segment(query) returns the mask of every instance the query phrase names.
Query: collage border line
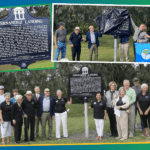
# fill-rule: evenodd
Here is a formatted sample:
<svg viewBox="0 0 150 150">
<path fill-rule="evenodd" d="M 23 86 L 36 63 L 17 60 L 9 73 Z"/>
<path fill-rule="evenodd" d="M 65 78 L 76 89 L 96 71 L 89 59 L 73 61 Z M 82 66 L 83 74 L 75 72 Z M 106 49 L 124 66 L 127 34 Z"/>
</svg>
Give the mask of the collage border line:
<svg viewBox="0 0 150 150">
<path fill-rule="evenodd" d="M 75 145 L 73 146 L 80 145 L 112 145 L 133 144 L 131 145 L 136 144 L 150 144 L 150 142 L 124 142 L 122 143 L 82 143 L 66 144 L 34 144 L 24 145 L 26 144 L 20 145 L 22 144 L 18 145 L 0 145 L 0 147 L 13 147 L 28 146 L 26 147 L 33 146 L 68 146 Z M 62 4 L 67 5 L 72 4 L 72 3 L 48 3 L 44 4 L 39 4 L 23 5 L 12 6 L 4 7 L 0 7 L 1 8 L 5 8 L 20 7 L 18 6 L 22 7 L 33 6 L 46 5 L 50 5 L 51 11 L 50 9 L 51 14 L 51 18 L 52 34 L 53 37 L 53 15 L 52 9 L 53 10 L 52 8 L 54 4 Z M 92 61 L 94 62 L 86 61 L 79 61 L 81 62 L 73 61 L 70 61 L 66 62 L 60 62 L 63 63 L 68 63 L 72 62 L 77 63 L 109 63 L 113 64 L 111 63 L 118 64 L 148 64 L 150 63 L 142 62 L 100 62 L 102 61 L 98 62 Z M 53 55 L 51 55 L 52 59 L 51 60 L 54 64 L 54 67 L 48 68 L 44 68 L 28 69 L 16 70 L 12 70 L 0 71 L 1 72 L 9 72 L 26 71 L 35 70 L 52 69 L 56 69 L 56 61 L 53 62 L 52 60 L 53 60 Z M 131 4 L 125 6 L 137 6 L 141 7 L 142 6 L 142 7 L 147 6 L 145 7 L 150 7 L 150 5 L 130 5 Z M 108 6 L 110 5 L 119 6 L 121 5 L 115 4 L 97 4 L 99 5 Z M 96 4 L 85 4 L 85 5 L 96 5 L 97 6 Z M 80 4 L 78 3 L 77 3 L 78 5 L 82 5 L 82 4 L 84 5 L 84 4 L 85 3 Z M 52 46 L 53 44 L 53 38 L 52 39 Z M 52 50 L 51 52 L 53 53 L 53 49 Z M 74 3 L 73 4 L 76 5 L 76 3 Z M 126 5 L 120 4 L 124 6 Z M 51 47 L 53 48 L 53 46 Z M 57 62 L 59 62 L 58 60 Z"/>
<path fill-rule="evenodd" d="M 53 34 L 53 30 L 54 14 L 54 5 L 75 5 L 79 6 L 77 5 L 97 6 L 125 6 L 129 7 L 127 6 L 132 7 L 134 6 L 139 7 L 150 7 L 150 4 L 145 5 L 145 4 L 143 5 L 139 4 L 141 5 L 129 4 L 103 4 L 105 3 L 101 4 L 100 3 L 98 4 L 82 3 L 52 3 L 52 20 L 51 18 L 52 24 L 52 35 L 53 37 L 54 32 Z M 111 61 L 76 61 L 68 60 L 70 61 L 66 61 L 64 62 L 71 63 L 69 62 L 73 63 L 71 62 L 76 63 L 111 63 L 122 64 L 126 63 L 124 64 L 150 64 L 150 62 L 125 62 L 115 61 L 117 62 Z M 55 61 L 54 59 L 53 53 L 53 48 L 52 46 L 51 56 L 52 56 L 51 59 L 52 62 L 58 62 L 60 61 Z M 52 37 L 52 43 L 52 45 L 54 41 Z M 117 50 L 118 52 L 118 47 Z M 62 61 L 61 63 L 63 63 Z M 114 56 L 113 57 L 114 59 Z"/>
<path fill-rule="evenodd" d="M 0 6 L 0 8 L 6 8 L 21 7 L 36 6 L 43 5 L 49 5 L 50 7 L 51 21 L 51 28 L 52 26 L 52 3 L 44 3 L 42 4 L 36 4 L 26 5 L 22 5 L 8 6 L 2 7 L 4 6 Z M 51 61 L 52 64 L 53 62 L 54 66 L 53 67 L 45 68 L 41 68 L 27 69 L 13 70 L 8 70 L 0 71 L 0 73 L 3 72 L 10 72 L 25 71 L 40 70 L 55 69 L 56 69 L 56 63 Z M 52 52 L 52 47 L 53 47 L 51 43 L 51 50 Z M 51 41 L 52 43 L 52 38 Z M 52 54 L 51 57 L 52 59 Z M 47 61 L 49 61 L 48 59 Z M 52 31 L 52 28 L 51 29 Z"/>
<path fill-rule="evenodd" d="M 122 143 L 76 143 L 72 144 L 74 143 L 68 144 L 70 143 L 62 144 L 31 144 L 25 145 L 27 144 L 13 145 L 0 145 L 0 147 L 17 147 L 24 146 L 22 147 L 26 146 L 28 147 L 31 146 L 71 146 L 86 145 L 125 145 L 123 144 L 127 145 L 125 144 L 129 145 L 142 144 L 150 144 L 150 142 L 124 142 Z"/>
</svg>

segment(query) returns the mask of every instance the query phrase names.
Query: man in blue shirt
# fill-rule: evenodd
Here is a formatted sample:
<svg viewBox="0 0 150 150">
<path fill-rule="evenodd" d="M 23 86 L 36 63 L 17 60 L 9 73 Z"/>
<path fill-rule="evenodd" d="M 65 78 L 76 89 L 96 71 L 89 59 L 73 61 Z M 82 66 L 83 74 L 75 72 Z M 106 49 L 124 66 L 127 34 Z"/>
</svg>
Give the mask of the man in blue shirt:
<svg viewBox="0 0 150 150">
<path fill-rule="evenodd" d="M 13 91 L 13 95 L 14 97 L 12 97 L 10 101 L 14 104 L 16 102 L 15 98 L 15 96 L 19 94 L 18 91 L 18 89 L 14 89 Z"/>
<path fill-rule="evenodd" d="M 49 135 L 49 140 L 52 140 L 52 119 L 56 118 L 54 117 L 55 115 L 55 109 L 54 102 L 55 102 L 54 98 L 50 96 L 50 91 L 47 87 L 44 91 L 44 95 L 41 95 L 37 101 L 38 103 L 39 101 L 39 110 L 37 116 L 40 117 L 41 117 L 42 125 L 42 138 L 44 142 L 46 139 L 46 132 L 45 134 L 46 128 L 47 123 L 48 121 Z"/>
<path fill-rule="evenodd" d="M 89 41 L 88 46 L 88 47 L 90 51 L 89 57 L 89 61 L 92 61 L 92 57 L 93 51 L 94 49 L 95 57 L 95 61 L 97 61 L 98 55 L 98 50 L 99 42 L 98 37 L 102 37 L 101 33 L 99 33 L 96 31 L 94 31 L 94 26 L 90 26 L 89 29 L 89 33 L 88 31 L 86 35 L 86 39 L 84 38 L 82 39 L 86 42 L 87 41 Z"/>
<path fill-rule="evenodd" d="M 119 48 L 120 56 L 120 61 L 123 62 L 124 60 L 124 52 L 126 56 L 126 62 L 129 62 L 129 35 L 121 35 L 119 36 L 120 40 Z"/>
</svg>

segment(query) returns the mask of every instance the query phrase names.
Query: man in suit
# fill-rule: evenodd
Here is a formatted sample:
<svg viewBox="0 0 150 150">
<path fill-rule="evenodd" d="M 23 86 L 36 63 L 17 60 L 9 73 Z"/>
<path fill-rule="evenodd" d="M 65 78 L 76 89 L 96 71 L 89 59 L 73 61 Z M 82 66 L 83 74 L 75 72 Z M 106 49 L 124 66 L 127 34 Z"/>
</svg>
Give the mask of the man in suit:
<svg viewBox="0 0 150 150">
<path fill-rule="evenodd" d="M 35 116 L 35 137 L 39 137 L 39 124 L 41 124 L 41 117 Z M 36 101 L 38 100 L 41 94 L 40 93 L 40 87 L 36 86 L 34 89 L 35 93 L 32 98 Z M 36 109 L 36 114 L 38 114 L 39 110 L 39 108 Z"/>
<path fill-rule="evenodd" d="M 21 133 L 23 120 L 22 117 L 22 105 L 21 107 L 23 100 L 23 96 L 21 95 L 16 95 L 15 100 L 16 100 L 16 104 L 15 102 L 11 109 L 11 113 L 12 121 L 14 125 L 15 131 L 15 143 L 18 144 L 19 144 L 19 143 L 21 139 Z"/>
<path fill-rule="evenodd" d="M 38 117 L 41 117 L 42 125 L 42 138 L 44 142 L 46 138 L 45 130 L 46 128 L 46 124 L 48 120 L 49 132 L 49 140 L 52 140 L 51 133 L 52 135 L 52 119 L 54 119 L 55 111 L 54 102 L 55 102 L 54 98 L 50 96 L 50 91 L 47 87 L 44 91 L 44 95 L 42 95 L 40 96 L 38 102 L 39 100 L 39 108 Z"/>
<path fill-rule="evenodd" d="M 147 30 L 147 26 L 145 24 L 141 24 L 139 27 L 135 25 L 134 20 L 133 22 L 132 16 L 130 16 L 131 18 L 131 22 L 133 27 L 135 31 L 133 37 L 133 44 L 134 52 L 134 56 L 136 56 L 135 45 L 134 43 L 138 43 L 136 42 L 142 43 L 146 43 L 148 41 L 148 37 L 146 36 L 147 34 L 145 31 Z"/>
<path fill-rule="evenodd" d="M 89 53 L 90 51 L 89 57 L 89 61 L 92 61 L 92 58 L 93 50 L 96 50 L 94 51 L 95 55 L 95 61 L 97 61 L 98 55 L 98 50 L 99 42 L 98 37 L 102 37 L 102 34 L 97 32 L 98 31 L 94 31 L 94 26 L 89 26 L 89 32 L 87 32 L 86 36 L 86 40 L 84 37 L 83 39 L 86 43 L 86 41 L 90 41 L 88 43 Z"/>
</svg>

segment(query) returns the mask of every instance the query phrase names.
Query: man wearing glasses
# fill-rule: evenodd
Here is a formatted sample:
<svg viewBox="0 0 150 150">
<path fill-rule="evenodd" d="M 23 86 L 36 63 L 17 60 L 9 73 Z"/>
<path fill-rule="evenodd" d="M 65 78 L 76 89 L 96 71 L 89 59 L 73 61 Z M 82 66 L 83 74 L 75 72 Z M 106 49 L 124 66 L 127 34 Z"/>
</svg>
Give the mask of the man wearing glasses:
<svg viewBox="0 0 150 150">
<path fill-rule="evenodd" d="M 47 87 L 44 91 L 44 95 L 42 95 L 40 96 L 38 102 L 39 100 L 39 108 L 38 117 L 41 117 L 42 125 L 42 138 L 44 142 L 46 140 L 46 136 L 45 132 L 46 126 L 47 121 L 48 121 L 49 135 L 48 139 L 51 140 L 52 140 L 51 133 L 52 135 L 52 119 L 54 119 L 55 110 L 54 106 L 54 102 L 55 102 L 54 98 L 50 96 L 50 91 Z"/>
</svg>

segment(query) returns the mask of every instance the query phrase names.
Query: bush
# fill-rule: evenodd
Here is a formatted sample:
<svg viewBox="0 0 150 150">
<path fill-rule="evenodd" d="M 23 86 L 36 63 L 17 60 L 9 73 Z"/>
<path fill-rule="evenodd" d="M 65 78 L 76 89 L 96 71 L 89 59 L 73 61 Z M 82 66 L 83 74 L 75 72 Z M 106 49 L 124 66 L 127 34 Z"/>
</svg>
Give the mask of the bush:
<svg viewBox="0 0 150 150">
<path fill-rule="evenodd" d="M 83 22 L 79 23 L 76 21 L 71 21 L 73 22 L 66 23 L 66 26 L 65 24 L 67 31 L 68 35 L 69 34 L 73 32 L 75 27 L 77 26 L 80 27 L 80 33 L 85 35 L 89 30 L 89 26 L 91 25 L 94 26 L 94 27 L 96 31 L 99 31 L 99 29 L 97 25 L 93 22 Z M 57 23 L 56 28 L 55 30 L 59 28 L 59 26 L 57 22 L 56 25 Z"/>
</svg>

